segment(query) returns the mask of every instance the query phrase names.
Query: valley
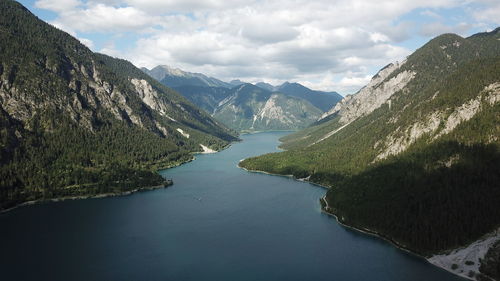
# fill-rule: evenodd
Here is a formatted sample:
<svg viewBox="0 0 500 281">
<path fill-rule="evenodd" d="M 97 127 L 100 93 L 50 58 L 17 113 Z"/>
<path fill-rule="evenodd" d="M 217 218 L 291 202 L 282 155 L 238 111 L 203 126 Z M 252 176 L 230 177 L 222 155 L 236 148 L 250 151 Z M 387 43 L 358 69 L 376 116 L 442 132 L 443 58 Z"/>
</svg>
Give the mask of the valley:
<svg viewBox="0 0 500 281">
<path fill-rule="evenodd" d="M 157 82 L 127 61 L 92 52 L 76 39 L 37 18 L 16 1 L 1 1 L 0 36 L 0 137 L 0 210 L 10 208 L 28 201 L 47 200 L 60 197 L 91 196 L 106 193 L 118 193 L 163 184 L 164 179 L 155 172 L 159 169 L 173 166 L 192 160 L 192 153 L 203 151 L 202 145 L 218 150 L 237 140 L 237 133 L 222 125 L 177 93 Z M 190 138 L 186 138 L 179 130 L 189 133 Z"/>
<path fill-rule="evenodd" d="M 337 92 L 328 92 L 314 91 L 299 84 L 286 82 L 279 86 L 275 86 L 261 82 L 253 84 L 240 81 L 229 83 L 198 73 L 192 73 L 166 66 L 158 66 L 150 70 L 143 68 L 143 71 L 163 84 L 176 90 L 196 105 L 203 109 L 213 117 L 230 128 L 242 132 L 272 131 L 279 130 L 297 130 L 305 128 L 316 121 L 338 102 L 343 98 Z"/>
<path fill-rule="evenodd" d="M 428 257 L 466 246 L 498 228 L 500 215 L 499 162 L 499 80 L 500 28 L 491 32 L 478 34 L 465 38 L 447 33 L 432 40 L 400 63 L 390 64 L 373 77 L 370 83 L 356 94 L 347 97 L 328 112 L 314 126 L 282 138 L 284 151 L 247 159 L 239 164 L 244 168 L 308 179 L 312 182 L 331 187 L 324 200 L 328 203 L 327 211 L 337 216 L 342 223 L 361 229 L 369 229 L 385 237 L 389 237 L 405 248 Z M 457 260 L 457 264 L 448 263 L 447 270 L 472 279 L 485 279 L 476 264 L 481 262 L 477 258 L 473 261 Z M 477 266 L 463 272 L 469 263 L 473 263 Z"/>
<path fill-rule="evenodd" d="M 214 1 L 189 2 L 119 1 L 0 0 L 0 243 L 0 275 L 2 280 L 361 280 L 500 280 L 500 31 L 496 14 L 500 7 L 495 1 L 462 1 L 432 4 L 381 2 L 376 8 L 364 0 L 342 2 L 299 1 L 272 3 L 264 1 L 224 4 Z M 385 10 L 383 18 L 372 11 Z"/>
<path fill-rule="evenodd" d="M 159 171 L 164 178 L 174 178 L 174 185 L 164 189 L 136 193 L 130 196 L 68 201 L 23 207 L 0 215 L 0 249 L 0 266 L 4 280 L 107 280 L 111 279 L 130 280 L 144 279 L 152 280 L 288 280 L 297 281 L 309 279 L 319 280 L 334 272 L 336 277 L 346 281 L 366 280 L 409 281 L 458 281 L 462 279 L 432 265 L 423 259 L 399 250 L 379 239 L 345 229 L 329 216 L 322 213 L 317 200 L 326 194 L 324 188 L 287 178 L 247 172 L 237 167 L 239 159 L 277 151 L 278 139 L 290 132 L 268 132 L 242 135 L 243 140 L 218 153 L 199 155 L 196 160 L 175 168 Z M 51 270 L 55 262 L 58 270 Z"/>
</svg>

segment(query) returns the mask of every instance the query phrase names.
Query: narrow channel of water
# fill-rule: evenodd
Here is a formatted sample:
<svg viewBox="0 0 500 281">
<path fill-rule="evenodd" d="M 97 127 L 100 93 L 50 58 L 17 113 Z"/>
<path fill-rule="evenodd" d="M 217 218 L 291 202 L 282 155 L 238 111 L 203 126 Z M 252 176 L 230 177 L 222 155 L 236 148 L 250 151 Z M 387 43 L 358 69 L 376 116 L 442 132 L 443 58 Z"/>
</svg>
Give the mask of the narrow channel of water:
<svg viewBox="0 0 500 281">
<path fill-rule="evenodd" d="M 321 213 L 318 199 L 326 192 L 322 188 L 287 178 L 246 172 L 236 167 L 240 159 L 277 150 L 278 138 L 287 133 L 281 132 L 243 135 L 244 140 L 217 154 L 199 155 L 195 161 L 161 172 L 163 176 L 174 179 L 174 185 L 166 189 L 138 193 L 130 196 L 58 202 L 25 207 L 0 215 L 0 280 L 197 280 L 235 281 L 240 280 L 338 280 L 342 281 L 379 280 L 441 281 L 464 280 L 431 265 L 421 259 L 399 250 L 382 240 L 343 228 L 333 218 Z"/>
</svg>

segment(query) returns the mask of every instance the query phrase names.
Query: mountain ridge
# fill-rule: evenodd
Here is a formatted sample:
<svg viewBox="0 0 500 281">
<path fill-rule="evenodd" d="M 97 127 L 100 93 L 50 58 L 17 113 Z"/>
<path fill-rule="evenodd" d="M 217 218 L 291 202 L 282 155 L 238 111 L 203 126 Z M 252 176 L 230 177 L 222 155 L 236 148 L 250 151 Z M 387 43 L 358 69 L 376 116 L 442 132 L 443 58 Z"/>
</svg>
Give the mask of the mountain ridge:
<svg viewBox="0 0 500 281">
<path fill-rule="evenodd" d="M 213 116 L 230 127 L 242 131 L 284 130 L 290 130 L 305 127 L 319 117 L 322 112 L 305 100 L 288 96 L 278 92 L 271 92 L 258 87 L 250 83 L 246 83 L 232 89 L 230 93 L 224 100 L 220 101 L 217 108 L 214 112 Z"/>
<path fill-rule="evenodd" d="M 220 149 L 237 139 L 235 132 L 228 129 L 195 106 L 182 96 L 153 79 L 127 61 L 92 52 L 75 38 L 60 30 L 40 20 L 19 3 L 10 0 L 0 1 L 1 18 L 0 25 L 0 107 L 0 209 L 5 209 L 27 201 L 70 196 L 89 196 L 106 193 L 120 193 L 139 188 L 161 184 L 164 180 L 155 170 L 178 164 L 192 159 L 192 153 L 203 151 L 202 144 L 215 149 Z M 177 129 L 188 132 L 191 138 L 186 138 Z"/>
<path fill-rule="evenodd" d="M 232 85 L 215 78 L 207 76 L 203 74 L 199 73 L 186 72 L 178 68 L 173 68 L 169 66 L 165 65 L 159 65 L 150 70 L 146 68 L 141 68 L 141 70 L 162 83 L 167 86 L 173 88 L 188 85 L 210 87 L 218 87 L 231 88 Z"/>
<path fill-rule="evenodd" d="M 390 238 L 414 252 L 428 257 L 468 245 L 488 233 L 493 233 L 500 226 L 499 189 L 500 176 L 494 168 L 500 165 L 500 70 L 500 37 L 496 31 L 464 38 L 451 34 L 444 34 L 431 40 L 408 57 L 404 62 L 390 64 L 373 77 L 372 81 L 355 95 L 348 96 L 324 115 L 322 120 L 310 127 L 282 139 L 285 152 L 274 153 L 244 160 L 240 164 L 243 168 L 309 179 L 313 182 L 331 187 L 325 198 L 328 207 L 325 211 L 335 214 L 342 223 L 361 229 L 367 228 Z M 486 261 L 476 260 L 465 263 L 466 259 L 439 266 L 468 278 L 498 278 L 469 265 L 486 263 Z M 500 261 L 489 261 L 490 267 Z"/>
<path fill-rule="evenodd" d="M 335 92 L 324 92 L 312 90 L 300 84 L 286 82 L 276 87 L 270 84 L 262 82 L 254 84 L 243 82 L 239 80 L 234 80 L 228 84 L 221 85 L 222 81 L 202 74 L 196 74 L 164 66 L 158 66 L 150 71 L 143 68 L 142 70 L 165 85 L 172 87 L 201 108 L 233 129 L 246 131 L 263 130 L 294 130 L 305 127 L 319 118 L 318 112 L 328 109 L 340 100 L 341 96 Z M 244 97 L 235 93 L 242 87 L 258 92 L 260 88 L 262 90 L 258 95 L 259 99 L 265 98 L 268 102 L 250 105 L 240 102 Z M 236 98 L 229 108 L 221 108 L 224 104 L 223 100 L 230 99 L 231 95 Z M 273 113 L 266 118 L 263 111 L 270 111 L 272 107 Z M 275 120 L 271 121 L 268 117 L 272 115 Z M 208 80 L 215 82 L 209 84 Z M 272 100 L 270 93 L 274 94 Z"/>
<path fill-rule="evenodd" d="M 312 90 L 298 83 L 285 82 L 281 85 L 277 87 L 276 91 L 281 92 L 288 95 L 298 97 L 304 99 L 308 101 L 316 107 L 322 110 L 322 111 L 326 111 L 339 102 L 343 97 L 336 92 L 327 92 Z"/>
</svg>

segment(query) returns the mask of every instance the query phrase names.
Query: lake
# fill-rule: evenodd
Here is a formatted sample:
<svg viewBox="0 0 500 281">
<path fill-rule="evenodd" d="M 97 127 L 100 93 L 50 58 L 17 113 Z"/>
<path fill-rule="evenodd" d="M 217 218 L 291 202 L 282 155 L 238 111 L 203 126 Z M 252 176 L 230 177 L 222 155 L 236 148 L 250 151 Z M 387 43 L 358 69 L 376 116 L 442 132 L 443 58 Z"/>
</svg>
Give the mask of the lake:
<svg viewBox="0 0 500 281">
<path fill-rule="evenodd" d="M 343 228 L 331 217 L 321 212 L 319 200 L 326 192 L 323 188 L 288 178 L 247 172 L 236 167 L 240 159 L 277 150 L 278 140 L 286 132 L 269 132 L 242 136 L 243 142 L 233 144 L 230 148 L 215 154 L 198 155 L 196 160 L 178 167 L 159 172 L 165 177 L 173 179 L 174 185 L 166 189 L 138 193 L 128 196 L 58 202 L 23 207 L 0 215 L 0 280 L 204 280 L 259 280 L 343 280 L 398 280 L 433 281 L 464 280 L 429 264 L 424 260 L 400 250 L 380 239 Z"/>
</svg>

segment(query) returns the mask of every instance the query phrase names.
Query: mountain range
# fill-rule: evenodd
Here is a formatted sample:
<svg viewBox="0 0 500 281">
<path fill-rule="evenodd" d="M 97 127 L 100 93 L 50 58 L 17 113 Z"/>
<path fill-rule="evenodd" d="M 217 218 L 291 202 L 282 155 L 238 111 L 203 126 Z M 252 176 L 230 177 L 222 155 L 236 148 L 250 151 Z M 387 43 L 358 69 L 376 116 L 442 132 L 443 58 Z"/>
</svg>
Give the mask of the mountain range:
<svg viewBox="0 0 500 281">
<path fill-rule="evenodd" d="M 354 95 L 347 96 L 323 115 L 320 120 L 308 128 L 283 138 L 281 147 L 287 151 L 247 159 L 239 164 L 248 170 L 258 170 L 276 174 L 289 175 L 330 187 L 322 203 L 324 211 L 336 216 L 341 223 L 384 237 L 401 247 L 429 258 L 429 261 L 464 277 L 480 280 L 500 279 L 500 242 L 488 244 L 483 241 L 499 241 L 500 213 L 500 87 L 500 27 L 491 32 L 481 33 L 465 38 L 452 34 L 444 34 L 435 38 L 417 50 L 404 61 L 389 64 L 378 72 L 367 85 Z M 478 249 L 488 254 L 484 257 L 477 253 Z M 461 248 L 460 255 L 452 250 Z"/>
<path fill-rule="evenodd" d="M 337 92 L 327 92 L 315 91 L 296 83 L 286 82 L 279 86 L 274 86 L 268 83 L 260 82 L 255 85 L 238 80 L 234 80 L 229 83 L 198 73 L 187 72 L 162 65 L 149 70 L 144 67 L 142 70 L 165 85 L 174 89 L 183 95 L 195 104 L 209 113 L 215 118 L 231 128 L 240 131 L 291 130 L 295 130 L 306 127 L 315 121 L 325 112 L 343 98 Z"/>
<path fill-rule="evenodd" d="M 430 262 L 458 275 L 475 280 L 500 280 L 500 68 L 500 28 L 465 38 L 454 34 L 444 34 L 433 39 L 402 61 L 390 63 L 379 71 L 368 84 L 355 94 L 343 98 L 335 93 L 315 91 L 296 83 L 287 83 L 277 86 L 262 82 L 255 85 L 237 80 L 228 83 L 205 75 L 162 66 L 150 70 L 137 68 L 128 61 L 93 52 L 70 35 L 40 20 L 19 3 L 11 0 L 1 0 L 0 5 L 0 167 L 0 211 L 43 200 L 125 194 L 147 188 L 163 187 L 168 183 L 155 171 L 193 160 L 193 154 L 220 150 L 238 139 L 236 131 L 300 130 L 281 139 L 284 151 L 245 159 L 238 164 L 248 170 L 287 175 L 327 187 L 328 191 L 320 201 L 322 210 L 344 225 L 383 237 L 399 247 L 425 257 Z"/>
<path fill-rule="evenodd" d="M 307 126 L 317 120 L 321 116 L 322 111 L 315 107 L 306 100 L 283 94 L 279 92 L 271 92 L 247 83 L 231 89 L 227 97 L 220 101 L 212 116 L 231 128 L 241 131 L 289 130 L 296 130 Z"/>
<path fill-rule="evenodd" d="M 187 72 L 177 68 L 172 68 L 166 65 L 160 65 L 150 70 L 146 68 L 142 68 L 140 69 L 163 84 L 168 86 L 172 88 L 189 85 L 192 86 L 213 87 L 217 87 L 232 88 L 234 85 L 222 81 L 212 77 L 209 77 L 203 74 L 199 73 L 195 73 Z"/>
<path fill-rule="evenodd" d="M 144 187 L 162 184 L 164 179 L 155 172 L 159 168 L 172 166 L 192 159 L 192 153 L 209 149 L 218 150 L 237 140 L 236 133 L 212 118 L 182 96 L 153 79 L 127 61 L 92 52 L 75 38 L 40 20 L 20 4 L 10 0 L 0 1 L 0 125 L 0 209 L 8 208 L 27 201 L 69 196 L 82 196 L 129 191 Z"/>
</svg>

